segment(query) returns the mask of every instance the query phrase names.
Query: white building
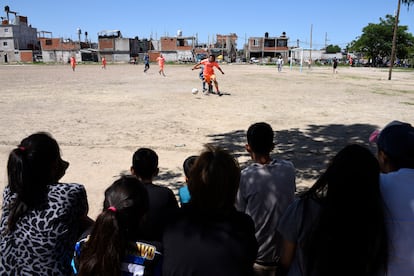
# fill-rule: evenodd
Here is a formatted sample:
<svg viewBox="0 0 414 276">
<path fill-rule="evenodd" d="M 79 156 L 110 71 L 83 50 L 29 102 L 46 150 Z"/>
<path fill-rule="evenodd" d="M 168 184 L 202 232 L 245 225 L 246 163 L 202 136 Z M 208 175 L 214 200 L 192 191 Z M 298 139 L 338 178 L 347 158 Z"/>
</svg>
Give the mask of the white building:
<svg viewBox="0 0 414 276">
<path fill-rule="evenodd" d="M 14 21 L 7 19 L 2 20 L 0 27 L 0 63 L 17 62 L 33 62 L 33 51 L 39 49 L 38 39 L 37 38 L 37 32 L 36 28 L 32 28 L 31 26 L 27 24 L 27 17 L 23 16 L 17 16 L 16 14 Z"/>
</svg>

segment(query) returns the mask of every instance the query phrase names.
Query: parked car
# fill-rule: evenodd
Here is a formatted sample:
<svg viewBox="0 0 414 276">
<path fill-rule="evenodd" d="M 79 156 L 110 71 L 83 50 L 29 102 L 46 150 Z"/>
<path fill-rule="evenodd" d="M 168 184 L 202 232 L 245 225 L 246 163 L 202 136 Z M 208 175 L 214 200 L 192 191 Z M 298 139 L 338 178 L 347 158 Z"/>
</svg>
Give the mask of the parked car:
<svg viewBox="0 0 414 276">
<path fill-rule="evenodd" d="M 255 63 L 259 63 L 260 62 L 257 58 L 253 57 L 251 58 L 250 59 L 250 63 L 253 63 L 251 64 Z"/>
</svg>

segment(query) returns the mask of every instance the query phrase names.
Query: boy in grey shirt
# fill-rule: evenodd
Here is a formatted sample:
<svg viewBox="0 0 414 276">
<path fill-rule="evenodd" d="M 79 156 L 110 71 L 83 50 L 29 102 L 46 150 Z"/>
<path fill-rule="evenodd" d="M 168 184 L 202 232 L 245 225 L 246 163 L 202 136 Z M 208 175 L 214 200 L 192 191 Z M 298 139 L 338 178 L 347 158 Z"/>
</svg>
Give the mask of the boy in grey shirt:
<svg viewBox="0 0 414 276">
<path fill-rule="evenodd" d="M 241 211 L 251 216 L 255 224 L 255 233 L 259 246 L 258 254 L 255 265 L 255 275 L 275 275 L 279 253 L 280 243 L 276 229 L 279 220 L 283 213 L 294 200 L 296 184 L 295 183 L 295 168 L 291 162 L 284 160 L 271 159 L 270 154 L 274 147 L 273 137 L 274 137 L 273 131 L 270 125 L 261 121 L 250 126 L 247 132 L 247 140 L 246 149 L 249 153 L 254 163 L 242 170 L 240 184 L 236 201 L 236 208 Z"/>
</svg>

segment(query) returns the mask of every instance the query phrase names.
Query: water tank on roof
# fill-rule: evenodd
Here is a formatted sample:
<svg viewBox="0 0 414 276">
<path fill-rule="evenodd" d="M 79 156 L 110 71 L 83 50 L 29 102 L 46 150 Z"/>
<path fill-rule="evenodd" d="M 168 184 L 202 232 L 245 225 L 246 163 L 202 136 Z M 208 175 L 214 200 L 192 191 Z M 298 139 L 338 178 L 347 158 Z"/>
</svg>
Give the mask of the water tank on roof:
<svg viewBox="0 0 414 276">
<path fill-rule="evenodd" d="M 269 37 L 269 33 L 267 32 L 265 32 L 265 38 L 268 38 Z"/>
<path fill-rule="evenodd" d="M 182 30 L 177 30 L 177 37 L 181 37 L 182 35 Z"/>
</svg>

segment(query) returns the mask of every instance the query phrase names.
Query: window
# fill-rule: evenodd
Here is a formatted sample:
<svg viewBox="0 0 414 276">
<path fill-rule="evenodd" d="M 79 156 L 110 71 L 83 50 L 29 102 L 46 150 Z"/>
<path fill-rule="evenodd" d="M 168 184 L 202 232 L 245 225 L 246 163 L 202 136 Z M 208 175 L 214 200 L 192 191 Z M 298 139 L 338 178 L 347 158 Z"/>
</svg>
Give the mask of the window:
<svg viewBox="0 0 414 276">
<path fill-rule="evenodd" d="M 48 45 L 52 45 L 52 40 L 50 39 L 46 39 L 45 44 Z"/>
<path fill-rule="evenodd" d="M 185 42 L 184 39 L 177 39 L 177 46 L 185 46 Z"/>
<path fill-rule="evenodd" d="M 5 28 L 4 31 L 5 33 L 9 32 L 8 28 Z"/>
<path fill-rule="evenodd" d="M 277 41 L 277 46 L 280 47 L 287 47 L 287 40 L 285 39 L 280 39 L 278 40 Z"/>
<path fill-rule="evenodd" d="M 254 39 L 253 42 L 253 46 L 259 46 L 259 40 L 258 39 Z"/>
<path fill-rule="evenodd" d="M 5 40 L 5 42 L 3 42 L 3 46 L 8 46 L 8 44 Z"/>
<path fill-rule="evenodd" d="M 264 43 L 264 47 L 275 47 L 275 40 L 273 39 L 265 39 Z"/>
</svg>

